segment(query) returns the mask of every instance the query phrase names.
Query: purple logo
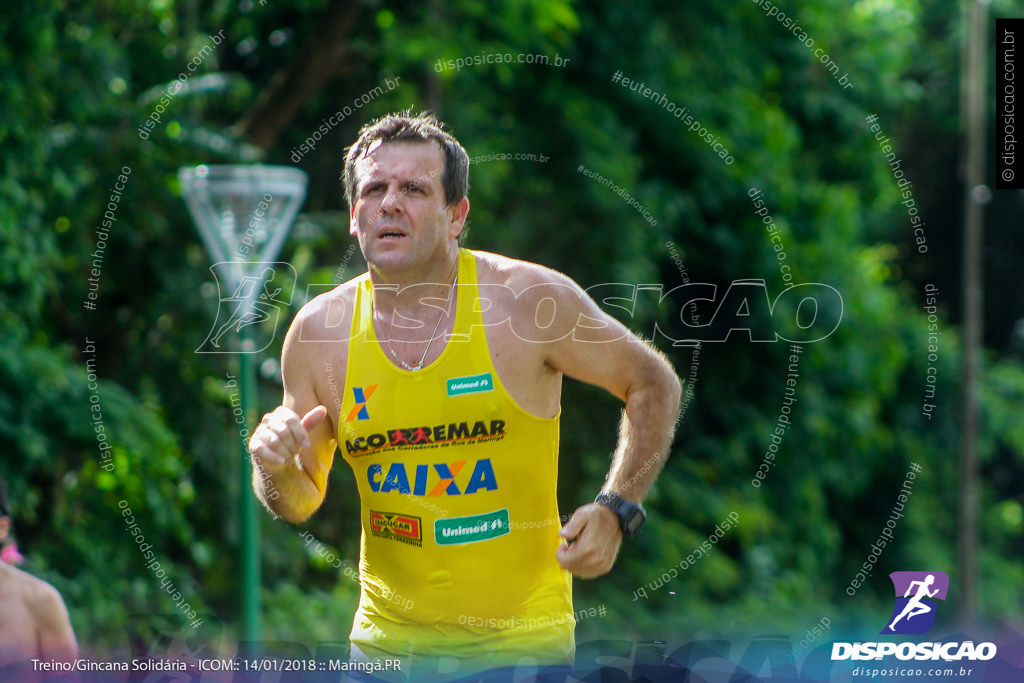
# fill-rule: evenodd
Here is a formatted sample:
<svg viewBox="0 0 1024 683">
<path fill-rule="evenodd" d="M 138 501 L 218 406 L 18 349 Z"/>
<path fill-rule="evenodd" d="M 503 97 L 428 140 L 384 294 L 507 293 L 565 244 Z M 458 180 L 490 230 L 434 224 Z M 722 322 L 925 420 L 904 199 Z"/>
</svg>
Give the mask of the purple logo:
<svg viewBox="0 0 1024 683">
<path fill-rule="evenodd" d="M 948 575 L 940 571 L 900 571 L 889 574 L 895 589 L 895 604 L 889 623 L 880 634 L 922 634 L 928 631 L 933 625 L 937 604 L 936 600 L 945 600 L 949 583 Z"/>
</svg>

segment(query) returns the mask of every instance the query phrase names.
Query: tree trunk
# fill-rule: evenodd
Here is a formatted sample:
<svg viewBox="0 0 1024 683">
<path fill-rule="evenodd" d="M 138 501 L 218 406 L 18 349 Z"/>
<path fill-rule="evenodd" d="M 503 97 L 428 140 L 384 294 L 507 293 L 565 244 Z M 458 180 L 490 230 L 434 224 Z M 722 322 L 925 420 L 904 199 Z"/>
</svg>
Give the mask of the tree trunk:
<svg viewBox="0 0 1024 683">
<path fill-rule="evenodd" d="M 260 93 L 255 104 L 233 127 L 234 132 L 252 144 L 264 149 L 268 148 L 291 122 L 308 99 L 320 91 L 342 71 L 343 60 L 349 49 L 349 37 L 359 13 L 361 5 L 357 0 L 334 0 L 323 18 L 321 28 L 286 67 L 276 73 Z"/>
</svg>

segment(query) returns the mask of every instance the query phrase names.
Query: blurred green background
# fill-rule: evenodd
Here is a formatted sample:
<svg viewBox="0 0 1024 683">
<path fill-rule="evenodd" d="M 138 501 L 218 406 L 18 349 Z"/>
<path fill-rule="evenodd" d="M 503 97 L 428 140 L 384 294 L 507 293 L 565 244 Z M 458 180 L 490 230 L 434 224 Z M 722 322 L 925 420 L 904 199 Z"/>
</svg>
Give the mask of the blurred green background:
<svg viewBox="0 0 1024 683">
<path fill-rule="evenodd" d="M 328 118 L 390 79 L 399 81 L 331 128 L 297 165 L 310 174 L 309 196 L 280 256 L 298 273 L 290 315 L 315 291 L 362 273 L 339 183 L 344 148 L 371 117 L 407 107 L 430 108 L 449 124 L 471 155 L 544 154 L 548 161 L 485 160 L 471 166 L 470 245 L 560 268 L 585 287 L 608 282 L 682 284 L 668 241 L 695 283 L 763 278 L 771 300 L 784 288 L 774 250 L 747 193 L 759 187 L 783 238 L 795 281 L 828 283 L 842 294 L 845 314 L 835 334 L 804 349 L 792 426 L 762 487 L 751 487 L 783 400 L 789 345 L 751 342 L 742 333 L 702 346 L 694 389 L 665 470 L 648 498 L 649 524 L 601 580 L 574 582 L 577 610 L 606 605 L 607 617 L 582 620 L 576 638 L 691 638 L 803 632 L 827 616 L 834 629 L 877 633 L 892 604 L 891 570 L 936 569 L 951 574 L 951 605 L 960 589 L 956 555 L 956 507 L 960 388 L 961 119 L 959 114 L 962 5 L 944 0 L 827 0 L 779 2 L 853 83 L 845 90 L 807 46 L 755 2 L 569 1 L 347 2 L 268 0 L 41 2 L 8 7 L 0 20 L 0 405 L 0 475 L 8 479 L 23 567 L 53 583 L 64 596 L 84 651 L 100 656 L 154 643 L 162 632 L 189 632 L 185 618 L 149 572 L 122 520 L 117 501 L 127 500 L 168 574 L 205 623 L 190 637 L 224 648 L 237 636 L 237 496 L 238 438 L 226 373 L 238 374 L 235 357 L 194 353 L 211 328 L 218 302 L 208 258 L 181 197 L 177 168 L 198 163 L 293 163 L 293 152 Z M 1023 568 L 1024 384 L 1022 192 L 999 191 L 986 206 L 986 317 L 980 453 L 978 613 L 982 619 L 1022 628 Z M 358 559 L 358 506 L 351 472 L 338 457 L 325 507 L 300 528 L 262 516 L 265 638 L 315 644 L 347 638 L 359 586 L 302 543 L 306 529 L 348 563 Z M 567 381 L 564 393 L 559 498 L 564 514 L 592 499 L 606 474 L 621 405 L 598 389 Z M 910 462 L 922 465 L 905 514 L 867 584 L 852 598 L 845 591 L 888 519 Z M 928 253 L 919 254 L 899 190 L 865 119 L 873 114 L 894 145 L 926 223 Z M 733 510 L 742 520 L 707 557 L 643 601 L 632 592 L 690 553 Z M 97 235 L 112 187 L 123 166 L 132 169 L 105 249 L 96 310 L 84 310 Z M 611 81 L 617 71 L 687 108 L 734 156 L 730 166 L 664 107 Z M 928 355 L 924 287 L 938 286 L 941 325 L 933 419 L 922 416 Z M 86 378 L 86 337 L 93 342 L 104 423 L 116 468 L 102 471 Z M 167 87 L 221 30 L 223 39 L 201 63 L 144 140 L 138 133 Z M 283 327 L 260 358 L 260 412 L 280 403 L 278 366 Z M 496 53 L 559 55 L 563 66 L 505 63 L 438 69 L 439 61 Z M 654 227 L 608 187 L 577 171 L 581 164 L 626 189 L 657 221 Z M 691 375 L 691 350 L 660 343 L 684 379 Z M 671 312 L 644 306 L 631 323 L 647 333 Z M 996 0 L 989 17 L 1020 11 L 1018 3 Z M 955 630 L 954 608 L 939 617 Z"/>
</svg>

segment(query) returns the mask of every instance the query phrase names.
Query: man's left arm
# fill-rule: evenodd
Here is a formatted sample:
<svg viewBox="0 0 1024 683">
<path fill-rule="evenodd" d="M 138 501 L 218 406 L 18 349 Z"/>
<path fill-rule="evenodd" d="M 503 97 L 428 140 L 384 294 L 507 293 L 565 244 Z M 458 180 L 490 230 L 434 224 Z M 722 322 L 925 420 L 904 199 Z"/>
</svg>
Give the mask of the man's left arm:
<svg viewBox="0 0 1024 683">
<path fill-rule="evenodd" d="M 625 403 L 619 431 L 619 441 L 602 491 L 616 494 L 630 503 L 642 502 L 666 459 L 678 411 L 681 389 L 680 381 L 669 362 L 662 354 L 603 311 L 580 287 L 560 274 L 554 283 L 559 333 L 569 324 L 574 332 L 547 344 L 546 363 L 567 376 L 604 388 Z M 562 566 L 583 578 L 592 578 L 605 574 L 611 569 L 622 541 L 619 516 L 603 504 L 591 503 L 578 508 L 559 534 L 570 543 L 557 549 L 557 557 Z"/>
</svg>

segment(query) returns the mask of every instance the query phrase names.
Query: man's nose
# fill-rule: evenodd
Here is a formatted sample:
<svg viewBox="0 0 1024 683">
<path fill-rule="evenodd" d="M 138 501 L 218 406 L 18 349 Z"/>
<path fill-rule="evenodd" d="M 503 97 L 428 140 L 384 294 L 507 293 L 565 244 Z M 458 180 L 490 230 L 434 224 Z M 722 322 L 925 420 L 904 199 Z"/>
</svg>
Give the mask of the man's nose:
<svg viewBox="0 0 1024 683">
<path fill-rule="evenodd" d="M 402 211 L 402 200 L 404 196 L 404 192 L 399 189 L 397 185 L 391 185 L 388 189 L 381 203 L 381 209 L 382 213 L 393 213 Z"/>
</svg>

